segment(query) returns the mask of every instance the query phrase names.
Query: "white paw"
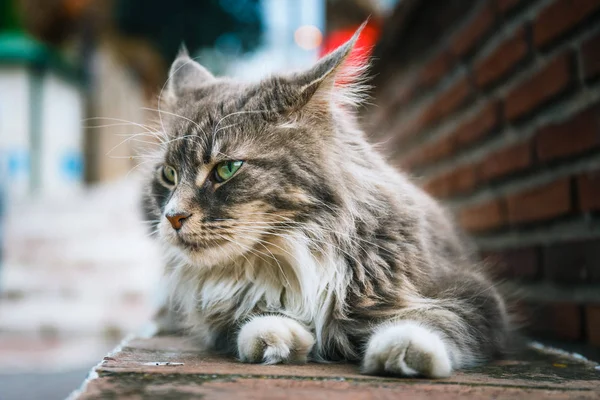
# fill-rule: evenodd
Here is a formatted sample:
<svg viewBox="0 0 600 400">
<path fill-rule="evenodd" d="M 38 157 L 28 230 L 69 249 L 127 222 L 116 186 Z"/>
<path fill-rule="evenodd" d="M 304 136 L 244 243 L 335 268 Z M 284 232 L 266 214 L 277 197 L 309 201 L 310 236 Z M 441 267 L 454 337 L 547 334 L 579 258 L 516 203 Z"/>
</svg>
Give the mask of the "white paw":
<svg viewBox="0 0 600 400">
<path fill-rule="evenodd" d="M 362 371 L 367 374 L 377 374 L 394 375 L 407 377 L 418 376 L 433 378 L 442 378 L 450 376 L 452 369 L 451 362 L 447 347 L 442 340 L 439 334 L 412 321 L 403 321 L 390 325 L 385 325 L 377 329 L 369 341 L 363 362 Z"/>
<path fill-rule="evenodd" d="M 315 340 L 311 333 L 304 328 L 301 324 L 289 318 L 278 316 L 260 316 L 252 319 L 242 327 L 237 339 L 238 353 L 241 361 L 245 362 L 256 363 L 264 362 L 266 364 L 289 363 L 303 363 L 307 361 L 307 356 L 314 344 Z"/>
</svg>

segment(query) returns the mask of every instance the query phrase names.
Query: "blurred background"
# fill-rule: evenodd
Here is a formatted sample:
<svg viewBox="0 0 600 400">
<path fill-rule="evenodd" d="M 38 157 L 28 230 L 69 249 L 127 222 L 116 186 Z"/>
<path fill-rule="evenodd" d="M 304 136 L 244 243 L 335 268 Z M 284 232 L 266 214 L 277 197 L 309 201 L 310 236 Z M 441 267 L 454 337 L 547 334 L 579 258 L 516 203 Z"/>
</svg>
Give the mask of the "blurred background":
<svg viewBox="0 0 600 400">
<path fill-rule="evenodd" d="M 149 240 L 138 210 L 141 160 L 135 153 L 149 141 L 148 128 L 157 118 L 157 101 L 170 64 L 182 42 L 214 74 L 254 80 L 273 72 L 306 67 L 347 39 L 361 22 L 371 17 L 360 43 L 364 55 L 372 54 L 372 100 L 360 110 L 362 123 L 370 139 L 381 146 L 393 164 L 409 172 L 425 189 L 452 209 L 461 225 L 473 235 L 481 252 L 502 279 L 518 283 L 522 294 L 521 309 L 529 321 L 528 332 L 535 338 L 598 358 L 600 331 L 600 0 L 182 0 L 0 0 L 0 357 L 0 399 L 63 399 L 98 361 L 127 334 L 142 330 L 160 297 L 156 286 L 161 272 L 160 255 Z"/>
</svg>

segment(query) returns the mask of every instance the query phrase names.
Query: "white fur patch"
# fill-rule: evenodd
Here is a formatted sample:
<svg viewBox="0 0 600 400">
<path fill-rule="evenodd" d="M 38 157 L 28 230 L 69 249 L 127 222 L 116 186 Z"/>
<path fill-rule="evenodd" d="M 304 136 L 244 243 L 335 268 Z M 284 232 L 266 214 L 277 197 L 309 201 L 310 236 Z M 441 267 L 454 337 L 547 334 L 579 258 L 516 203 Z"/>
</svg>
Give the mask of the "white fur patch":
<svg viewBox="0 0 600 400">
<path fill-rule="evenodd" d="M 173 262 L 173 267 L 166 277 L 172 301 L 179 306 L 182 314 L 186 316 L 186 325 L 194 336 L 198 336 L 207 347 L 213 346 L 219 331 L 214 324 L 207 323 L 207 319 L 220 319 L 221 324 L 226 323 L 233 327 L 254 315 L 276 313 L 290 318 L 315 331 L 316 345 L 319 355 L 326 344 L 323 342 L 324 328 L 328 321 L 328 314 L 334 297 L 344 298 L 348 275 L 343 272 L 343 260 L 336 256 L 332 247 L 328 247 L 321 254 L 315 255 L 309 248 L 309 239 L 300 233 L 291 230 L 280 236 L 280 241 L 275 244 L 264 246 L 240 256 L 241 248 L 234 251 L 226 246 L 213 250 L 222 252 L 218 257 L 229 259 L 230 263 L 217 267 L 188 262 L 178 249 L 171 250 L 171 255 L 180 262 Z"/>
<path fill-rule="evenodd" d="M 417 376 L 432 378 L 442 378 L 450 376 L 452 369 L 451 361 L 447 347 L 444 343 L 439 334 L 412 321 L 403 321 L 390 325 L 385 325 L 376 330 L 369 342 L 365 355 L 362 368 L 363 372 L 369 374 L 389 374 L 408 377 Z"/>
<path fill-rule="evenodd" d="M 255 363 L 275 364 L 292 362 L 297 363 L 306 363 L 308 354 L 315 343 L 313 335 L 297 322 L 289 318 L 271 315 L 255 317 L 243 326 L 237 338 L 238 353 L 241 361 Z"/>
</svg>

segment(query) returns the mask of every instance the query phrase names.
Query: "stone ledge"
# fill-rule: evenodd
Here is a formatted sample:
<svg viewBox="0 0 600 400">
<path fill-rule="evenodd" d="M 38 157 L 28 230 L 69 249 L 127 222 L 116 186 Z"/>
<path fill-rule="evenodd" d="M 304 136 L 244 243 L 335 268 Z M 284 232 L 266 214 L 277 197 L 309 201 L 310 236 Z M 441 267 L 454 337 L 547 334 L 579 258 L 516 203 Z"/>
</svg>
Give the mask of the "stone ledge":
<svg viewBox="0 0 600 400">
<path fill-rule="evenodd" d="M 80 391 L 71 395 L 72 399 L 137 398 L 184 399 L 190 398 L 217 399 L 241 398 L 248 399 L 310 399 L 397 398 L 402 395 L 412 399 L 428 398 L 453 399 L 457 398 L 564 399 L 569 398 L 600 399 L 600 369 L 597 364 L 566 352 L 535 346 L 512 359 L 454 374 L 451 378 L 439 380 L 403 379 L 359 375 L 358 366 L 350 364 L 264 365 L 241 364 L 234 359 L 199 352 L 188 337 L 158 336 L 149 338 L 134 338 L 125 342 L 119 349 L 105 357 L 93 371 Z"/>
</svg>

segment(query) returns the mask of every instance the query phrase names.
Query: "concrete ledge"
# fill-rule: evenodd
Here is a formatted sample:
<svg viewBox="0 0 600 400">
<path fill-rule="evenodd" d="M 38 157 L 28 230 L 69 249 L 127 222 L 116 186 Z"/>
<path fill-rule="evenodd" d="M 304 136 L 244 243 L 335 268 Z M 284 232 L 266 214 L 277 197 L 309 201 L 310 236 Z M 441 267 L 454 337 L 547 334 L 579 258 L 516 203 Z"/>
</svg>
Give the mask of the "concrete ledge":
<svg viewBox="0 0 600 400">
<path fill-rule="evenodd" d="M 71 398 L 88 399 L 122 398 L 145 399 L 151 398 L 170 399 L 202 398 L 207 399 L 318 399 L 399 398 L 403 396 L 413 399 L 438 398 L 446 400 L 458 398 L 563 399 L 569 398 L 600 399 L 600 369 L 598 365 L 579 356 L 535 345 L 517 357 L 456 374 L 448 379 L 440 380 L 400 379 L 360 375 L 355 364 L 319 364 L 270 366 L 242 364 L 233 359 L 199 352 L 189 338 L 179 337 L 159 336 L 148 338 L 134 338 L 123 343 L 121 347 L 106 357 L 93 371 L 81 390 L 73 394 Z"/>
</svg>

